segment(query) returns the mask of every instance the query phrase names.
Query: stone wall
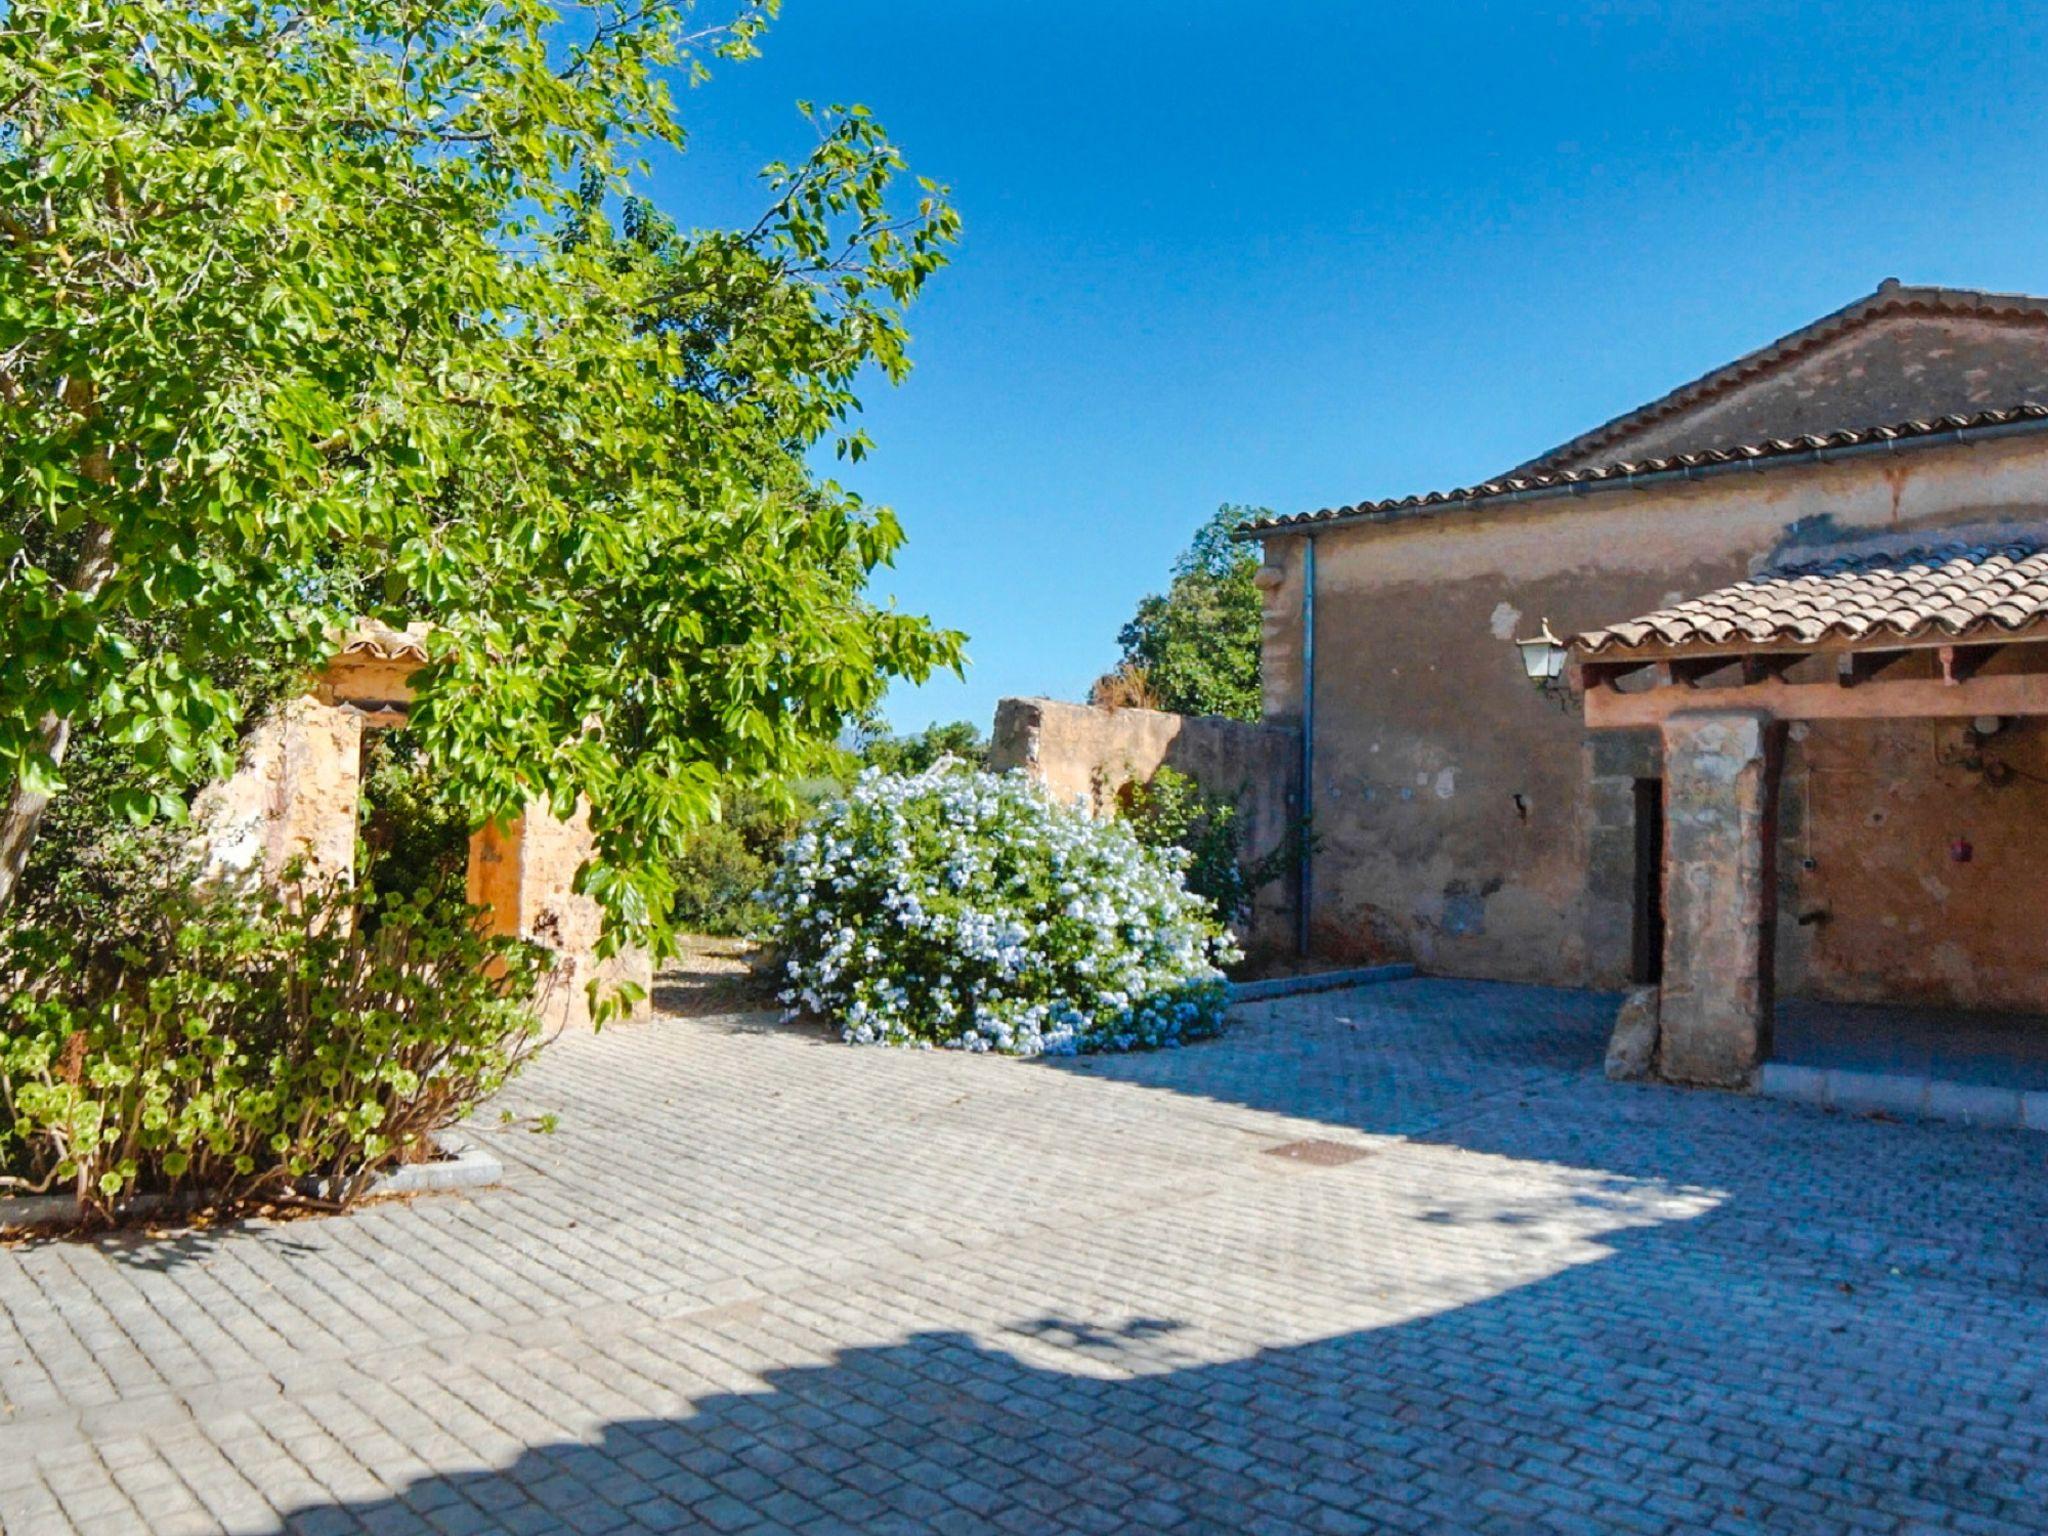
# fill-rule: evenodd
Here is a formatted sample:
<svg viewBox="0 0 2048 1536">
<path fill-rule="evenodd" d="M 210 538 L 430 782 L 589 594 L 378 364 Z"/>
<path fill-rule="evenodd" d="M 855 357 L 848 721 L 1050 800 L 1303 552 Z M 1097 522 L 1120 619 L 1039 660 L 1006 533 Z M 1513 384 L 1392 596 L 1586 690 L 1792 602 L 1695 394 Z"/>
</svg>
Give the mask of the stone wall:
<svg viewBox="0 0 2048 1536">
<path fill-rule="evenodd" d="M 424 659 L 419 630 L 395 631 L 377 626 L 349 638 L 306 696 L 282 703 L 244 741 L 234 775 L 203 790 L 193 808 L 206 865 L 217 874 L 275 879 L 297 861 L 311 878 L 353 878 L 365 722 L 401 726 L 412 695 L 408 680 Z M 511 825 L 486 827 L 471 837 L 468 900 L 489 909 L 491 931 L 543 942 L 561 957 L 549 1019 L 577 1029 L 590 1026 L 589 983 L 632 983 L 651 991 L 650 958 L 635 948 L 601 960 L 596 953 L 603 917 L 595 901 L 574 891 L 574 880 L 593 847 L 586 808 L 564 822 L 537 801 Z M 644 1019 L 652 1009 L 644 997 L 626 1015 Z"/>
<path fill-rule="evenodd" d="M 591 1026 L 590 983 L 596 981 L 602 989 L 625 981 L 651 993 L 652 967 L 644 951 L 633 949 L 601 959 L 596 950 L 602 931 L 602 911 L 594 900 L 573 890 L 576 873 L 594 850 L 586 807 L 565 822 L 536 804 L 521 818 L 505 826 L 488 825 L 472 836 L 468 874 L 468 900 L 490 910 L 490 931 L 544 943 L 561 957 L 548 1015 L 574 1030 Z M 645 1017 L 650 1007 L 643 1001 L 630 1016 Z"/>
<path fill-rule="evenodd" d="M 1965 720 L 1795 722 L 1789 726 L 1780 796 L 1778 971 L 1783 992 L 1858 1002 L 1897 1002 L 2048 1013 L 2048 921 L 2041 910 L 2041 873 L 2048 856 L 2048 720 L 2010 721 L 1982 741 L 1969 738 Z"/>
<path fill-rule="evenodd" d="M 1661 1000 L 1660 1074 L 1669 1080 L 1721 1087 L 1748 1087 L 1755 1068 L 1768 1056 L 1774 1004 L 1776 801 L 1783 726 L 1754 711 L 1673 715 L 1663 726 L 1667 839 L 1663 887 L 1667 932 Z"/>
<path fill-rule="evenodd" d="M 1559 635 L 1610 623 L 1743 578 L 1771 557 L 1814 554 L 1877 534 L 1929 533 L 1956 526 L 2048 521 L 2048 439 L 2006 439 L 1558 499 L 1456 508 L 1392 523 L 1327 528 L 1317 537 L 1314 948 L 1329 958 L 1408 958 L 1445 975 L 1619 988 L 1630 979 L 1635 783 L 1663 773 L 1656 731 L 1587 733 L 1576 700 L 1529 684 L 1512 641 L 1548 620 Z M 1879 727 L 1819 722 L 1787 744 L 1786 860 L 1781 861 L 1780 991 L 1791 996 L 2048 1010 L 2048 927 L 2031 921 L 2023 883 L 2048 860 L 2048 787 L 2020 775 L 1999 786 L 1948 762 L 1963 721 Z M 1273 724 L 1300 719 L 1301 533 L 1267 540 L 1266 712 Z M 2022 775 L 2048 776 L 2044 726 L 2009 727 L 1995 746 Z M 1971 863 L 1951 858 L 1957 838 L 1974 843 Z"/>
<path fill-rule="evenodd" d="M 2048 328 L 2040 319 L 1901 312 L 1878 316 L 1851 328 L 1776 369 L 1669 418 L 1649 422 L 1588 452 L 1562 459 L 1555 467 L 1602 465 L 1780 438 L 1938 418 L 2048 399 Z"/>
<path fill-rule="evenodd" d="M 1012 698 L 998 703 L 988 759 L 992 770 L 1023 769 L 1064 799 L 1083 801 L 1098 816 L 1110 813 L 1119 789 L 1168 767 L 1187 775 L 1208 794 L 1236 800 L 1244 819 L 1246 855 L 1256 860 L 1280 846 L 1296 825 L 1299 732 L 1286 726 L 1136 709 L 1112 710 L 1039 698 Z M 1280 881 L 1260 891 L 1245 938 L 1249 948 L 1280 952 L 1294 942 L 1292 882 Z"/>
<path fill-rule="evenodd" d="M 297 860 L 310 878 L 324 879 L 353 873 L 363 730 L 361 715 L 305 696 L 282 704 L 261 722 L 242 745 L 233 775 L 202 790 L 193 807 L 206 865 L 211 873 L 274 878 Z"/>
</svg>

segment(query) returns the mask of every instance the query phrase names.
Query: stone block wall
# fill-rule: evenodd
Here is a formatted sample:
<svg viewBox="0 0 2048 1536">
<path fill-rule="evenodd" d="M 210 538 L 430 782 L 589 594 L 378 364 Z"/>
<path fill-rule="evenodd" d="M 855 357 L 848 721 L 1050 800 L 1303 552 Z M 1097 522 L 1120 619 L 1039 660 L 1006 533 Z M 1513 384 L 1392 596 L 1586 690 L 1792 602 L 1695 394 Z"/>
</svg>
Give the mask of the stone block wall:
<svg viewBox="0 0 2048 1536">
<path fill-rule="evenodd" d="M 603 988 L 625 981 L 651 992 L 653 968 L 645 952 L 633 948 L 604 959 L 595 953 L 602 930 L 602 912 L 595 900 L 572 889 L 577 871 L 594 849 L 586 807 L 565 822 L 536 803 L 524 817 L 504 826 L 488 825 L 472 836 L 467 889 L 471 903 L 489 908 L 491 931 L 543 943 L 562 957 L 546 1021 L 575 1029 L 591 1026 L 589 985 L 594 979 Z M 629 1016 L 646 1017 L 650 1006 L 642 1001 Z"/>
<path fill-rule="evenodd" d="M 988 759 L 992 770 L 1023 769 L 1064 799 L 1083 801 L 1098 816 L 1110 813 L 1120 789 L 1168 767 L 1187 775 L 1209 795 L 1235 799 L 1244 818 L 1246 855 L 1258 859 L 1282 844 L 1296 825 L 1300 737 L 1292 727 L 1137 709 L 1113 710 L 1040 698 L 1012 698 L 998 703 Z M 1244 939 L 1249 949 L 1277 952 L 1293 945 L 1294 892 L 1284 880 L 1260 891 Z"/>
<path fill-rule="evenodd" d="M 235 774 L 203 790 L 193 809 L 206 865 L 215 876 L 275 880 L 298 859 L 313 878 L 353 877 L 365 722 L 399 724 L 411 695 L 406 679 L 419 663 L 380 638 L 343 654 L 320 678 L 314 692 L 281 705 L 244 742 Z M 489 908 L 492 931 L 545 943 L 561 957 L 547 1022 L 585 1029 L 590 1025 L 589 983 L 630 982 L 651 990 L 651 961 L 638 949 L 600 960 L 596 952 L 603 920 L 596 902 L 573 891 L 574 879 L 593 848 L 586 809 L 564 822 L 538 803 L 507 827 L 486 827 L 471 838 L 468 891 L 470 902 Z M 627 1016 L 642 1019 L 652 1010 L 644 999 Z"/>
</svg>

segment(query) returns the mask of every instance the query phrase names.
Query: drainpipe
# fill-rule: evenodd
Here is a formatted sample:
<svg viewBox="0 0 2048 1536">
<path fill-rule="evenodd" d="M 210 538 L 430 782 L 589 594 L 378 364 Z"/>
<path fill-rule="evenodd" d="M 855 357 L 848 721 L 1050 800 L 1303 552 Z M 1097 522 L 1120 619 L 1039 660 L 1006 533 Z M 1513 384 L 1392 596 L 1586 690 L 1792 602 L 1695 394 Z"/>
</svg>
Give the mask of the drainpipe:
<svg viewBox="0 0 2048 1536">
<path fill-rule="evenodd" d="M 1312 532 L 1304 537 L 1302 581 L 1301 638 L 1302 677 L 1298 804 L 1298 820 L 1302 830 L 1298 863 L 1297 916 L 1297 948 L 1299 956 L 1306 958 L 1310 950 L 1310 905 L 1313 886 L 1312 877 L 1311 819 L 1313 810 L 1313 779 L 1315 712 L 1315 634 L 1316 538 Z"/>
</svg>

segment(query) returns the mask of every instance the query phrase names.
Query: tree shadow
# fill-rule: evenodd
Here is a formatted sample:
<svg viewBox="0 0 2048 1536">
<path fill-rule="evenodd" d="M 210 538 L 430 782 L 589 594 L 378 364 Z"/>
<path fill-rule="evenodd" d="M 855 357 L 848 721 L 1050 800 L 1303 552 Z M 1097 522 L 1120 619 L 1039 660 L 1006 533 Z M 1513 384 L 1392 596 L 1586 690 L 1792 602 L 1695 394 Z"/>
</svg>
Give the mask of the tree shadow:
<svg viewBox="0 0 2048 1536">
<path fill-rule="evenodd" d="M 674 1415 L 613 1420 L 591 1435 L 527 1447 L 506 1467 L 421 1477 L 386 1499 L 295 1509 L 280 1528 L 307 1536 L 333 1532 L 620 1531 L 863 1533 L 1251 1533 L 1415 1531 L 1835 1531 L 1850 1510 L 1878 1518 L 1975 1514 L 1987 1529 L 2041 1529 L 2043 1467 L 2030 1455 L 1969 1454 L 1988 1391 L 2015 1406 L 2048 1389 L 2048 1362 L 2027 1344 L 2041 1311 L 1970 1317 L 1971 1300 L 1902 1286 L 1789 1285 L 1800 1305 L 1766 1311 L 1757 1284 L 1787 1285 L 1775 1254 L 1741 1258 L 1700 1238 L 1722 1218 L 1708 1215 L 1614 1234 L 1606 1254 L 1477 1301 L 1422 1300 L 1384 1325 L 1215 1359 L 1219 1341 L 1189 1319 L 1036 1317 L 998 1331 L 1005 1347 L 960 1330 L 934 1330 L 758 1374 L 762 1390 L 705 1394 Z"/>
<path fill-rule="evenodd" d="M 2011 1135 L 1849 1120 L 1769 1100 L 1604 1082 L 1597 1070 L 1611 998 L 1434 980 L 1374 988 L 1254 1019 L 1215 1045 L 1046 1066 L 1407 1141 L 1359 1164 L 1276 1169 L 1275 1177 L 1316 1180 L 1330 1220 L 1369 1220 L 1384 1258 L 1362 1273 L 1258 1281 L 1223 1248 L 1203 1310 L 1129 1317 L 1044 1313 L 978 1332 L 930 1328 L 795 1364 L 750 1367 L 757 1389 L 693 1394 L 672 1411 L 564 1431 L 496 1468 L 422 1476 L 384 1499 L 294 1509 L 290 1532 L 657 1531 L 740 1533 L 1175 1533 L 1649 1531 L 1838 1531 L 1856 1524 L 1974 1519 L 1982 1529 L 2048 1530 L 2048 1354 L 2048 1204 L 2033 1143 Z M 681 1324 L 679 1358 L 751 1359 L 748 1324 Z M 1444 1174 L 1405 1204 L 1373 1180 L 1396 1152 Z M 817 1334 L 816 1301 L 792 1296 L 761 1304 L 791 1318 L 767 1339 Z M 663 1336 L 640 1333 L 625 1358 L 663 1354 Z M 1465 1156 L 1499 1161 L 1461 1176 Z"/>
<path fill-rule="evenodd" d="M 79 1226 L 30 1229 L 8 1237 L 0 1248 L 27 1251 L 59 1244 L 93 1250 L 122 1268 L 165 1275 L 190 1266 L 203 1266 L 258 1219 L 270 1222 L 321 1219 L 337 1212 L 271 1208 L 264 1210 L 230 1208 L 220 1211 L 202 1208 L 182 1213 L 132 1217 L 115 1226 Z M 265 1233 L 266 1247 L 291 1259 L 319 1251 L 312 1245 L 276 1235 L 274 1231 Z"/>
<path fill-rule="evenodd" d="M 691 936 L 684 939 L 680 953 L 660 973 L 652 990 L 652 1004 L 661 1012 L 694 1019 L 716 1019 L 729 1014 L 753 1014 L 775 1010 L 776 979 L 763 968 L 757 947 L 744 940 Z"/>
<path fill-rule="evenodd" d="M 1538 1087 L 1564 1076 L 1599 1072 L 1616 1002 L 1612 994 L 1431 978 L 1420 978 L 1239 1005 L 1217 1037 L 1166 1050 L 1045 1059 L 1051 1068 L 1377 1134 L 1408 1135 L 1427 1131 L 1495 1095 Z"/>
</svg>

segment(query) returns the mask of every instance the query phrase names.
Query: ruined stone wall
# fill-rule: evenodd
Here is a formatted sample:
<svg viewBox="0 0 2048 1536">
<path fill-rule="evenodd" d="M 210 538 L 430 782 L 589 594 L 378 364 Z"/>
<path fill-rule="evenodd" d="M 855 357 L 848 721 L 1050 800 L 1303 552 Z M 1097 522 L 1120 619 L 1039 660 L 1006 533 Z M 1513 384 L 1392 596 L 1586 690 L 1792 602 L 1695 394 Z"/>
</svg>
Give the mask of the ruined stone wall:
<svg viewBox="0 0 2048 1536">
<path fill-rule="evenodd" d="M 651 993 L 652 967 L 647 953 L 630 947 L 618 955 L 599 959 L 596 950 L 603 928 L 603 912 L 594 899 L 574 891 L 575 876 L 594 849 L 587 807 L 581 805 L 568 821 L 552 816 L 545 805 L 536 801 L 525 816 L 505 826 L 487 825 L 472 836 L 467 881 L 469 902 L 489 909 L 489 931 L 543 943 L 560 955 L 554 990 L 547 1003 L 545 1021 L 579 1029 L 591 1026 L 590 983 L 595 979 L 603 991 L 624 982 Z M 652 1010 L 644 999 L 627 1016 L 643 1018 Z"/>
<path fill-rule="evenodd" d="M 261 721 L 241 746 L 234 774 L 201 790 L 193 809 L 205 864 L 211 873 L 273 878 L 296 864 L 314 881 L 353 875 L 363 728 L 360 714 L 307 697 L 285 701 Z"/>
<path fill-rule="evenodd" d="M 989 763 L 992 770 L 1023 769 L 1064 799 L 1083 801 L 1098 816 L 1110 813 L 1118 791 L 1133 780 L 1146 781 L 1163 766 L 1187 774 L 1209 795 L 1235 799 L 1244 818 L 1246 854 L 1257 859 L 1281 844 L 1294 826 L 1299 734 L 1286 726 L 1136 709 L 1114 710 L 1036 698 L 1001 700 L 992 730 Z M 1246 937 L 1251 948 L 1280 951 L 1293 943 L 1292 892 L 1283 881 L 1261 891 Z"/>
<path fill-rule="evenodd" d="M 194 805 L 198 844 L 212 873 L 274 879 L 296 864 L 314 878 L 353 878 L 365 721 L 401 726 L 412 692 L 409 680 L 424 659 L 419 628 L 399 632 L 377 624 L 346 638 L 306 695 L 280 704 L 249 734 L 230 778 L 205 788 Z M 603 914 L 595 901 L 573 890 L 577 873 L 594 848 L 586 805 L 564 822 L 539 801 L 507 826 L 487 826 L 472 836 L 467 886 L 469 902 L 489 909 L 491 931 L 546 943 L 561 957 L 547 1020 L 579 1029 L 590 1025 L 589 983 L 630 983 L 650 992 L 653 968 L 646 952 L 629 947 L 613 957 L 597 957 Z M 625 1012 L 627 1018 L 645 1018 L 652 1008 L 644 995 Z"/>
<path fill-rule="evenodd" d="M 1576 702 L 1531 687 L 1512 642 L 1547 619 L 1564 636 L 1741 579 L 1770 556 L 1896 531 L 2048 519 L 2048 442 L 2014 439 L 1466 511 L 1318 533 L 1313 946 L 1328 957 L 1412 959 L 1443 974 L 1618 988 L 1629 979 L 1634 860 L 1633 783 L 1661 773 L 1657 732 L 1587 733 Z M 1796 923 L 1795 903 L 1829 902 L 1833 916 L 1785 938 L 1784 993 L 2048 1007 L 2033 977 L 2048 969 L 2044 928 L 2018 916 L 2040 905 L 2002 899 L 2005 859 L 2048 865 L 2048 820 L 2023 779 L 1971 799 L 1975 863 L 1951 865 L 1958 787 L 1935 774 L 1925 724 L 1902 729 L 1919 745 L 1880 753 L 1832 722 L 1788 745 L 1787 774 L 1807 777 L 1784 816 L 1824 850 L 1782 860 L 1783 925 Z M 1301 534 L 1267 542 L 1269 612 L 1282 632 L 1300 609 Z M 1290 634 L 1268 677 L 1269 719 L 1299 718 L 1299 640 Z M 2011 738 L 2035 743 L 2016 764 L 2048 774 L 2034 726 Z M 1836 739 L 1842 754 L 1804 765 Z M 1878 859 L 1882 880 L 1855 873 Z"/>
</svg>

